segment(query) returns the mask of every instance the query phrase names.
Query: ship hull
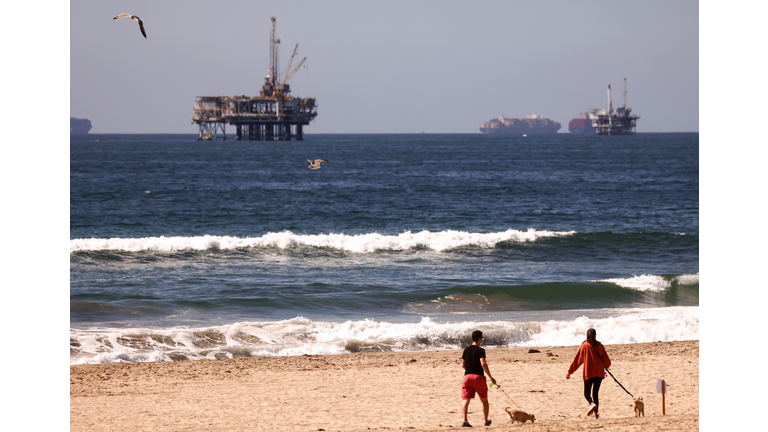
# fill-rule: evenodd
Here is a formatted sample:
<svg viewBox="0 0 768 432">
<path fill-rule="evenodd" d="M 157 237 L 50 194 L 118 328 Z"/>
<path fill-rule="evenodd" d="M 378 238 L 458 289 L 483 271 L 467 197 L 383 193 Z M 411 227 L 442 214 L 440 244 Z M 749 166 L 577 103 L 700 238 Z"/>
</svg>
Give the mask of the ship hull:
<svg viewBox="0 0 768 432">
<path fill-rule="evenodd" d="M 552 127 L 530 128 L 504 127 L 506 128 L 485 128 L 481 127 L 479 131 L 483 133 L 498 134 L 550 134 L 557 133 L 560 127 Z"/>
<path fill-rule="evenodd" d="M 577 118 L 569 121 L 569 132 L 579 134 L 585 133 L 594 135 L 596 132 L 595 128 L 592 125 L 592 121 L 588 119 L 582 118 Z"/>
</svg>

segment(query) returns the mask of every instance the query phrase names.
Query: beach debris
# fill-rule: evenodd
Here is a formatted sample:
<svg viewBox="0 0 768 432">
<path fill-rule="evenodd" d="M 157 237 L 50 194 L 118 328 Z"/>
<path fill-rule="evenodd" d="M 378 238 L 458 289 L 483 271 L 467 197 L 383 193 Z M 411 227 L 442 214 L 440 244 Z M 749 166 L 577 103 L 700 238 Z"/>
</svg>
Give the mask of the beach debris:
<svg viewBox="0 0 768 432">
<path fill-rule="evenodd" d="M 143 21 L 137 16 L 129 14 L 123 13 L 122 13 L 112 19 L 115 20 L 124 17 L 128 17 L 132 20 L 138 22 L 140 30 L 145 39 L 147 38 L 145 30 L 143 25 Z"/>
<path fill-rule="evenodd" d="M 540 351 L 535 349 L 529 349 L 528 353 L 540 353 Z"/>
</svg>

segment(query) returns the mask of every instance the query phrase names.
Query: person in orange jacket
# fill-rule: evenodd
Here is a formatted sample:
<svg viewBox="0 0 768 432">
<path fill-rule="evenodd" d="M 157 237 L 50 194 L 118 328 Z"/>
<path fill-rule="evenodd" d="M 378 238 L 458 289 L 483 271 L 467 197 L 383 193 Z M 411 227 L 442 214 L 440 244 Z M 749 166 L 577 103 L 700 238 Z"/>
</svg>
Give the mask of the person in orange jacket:
<svg viewBox="0 0 768 432">
<path fill-rule="evenodd" d="M 583 363 L 584 367 L 584 396 L 590 405 L 587 412 L 587 416 L 594 414 L 596 419 L 599 418 L 598 410 L 599 404 L 598 394 L 601 383 L 606 374 L 604 370 L 610 368 L 611 362 L 602 344 L 596 340 L 596 330 L 592 328 L 587 330 L 586 339 L 582 344 L 579 349 L 569 368 L 566 379 L 570 379 L 570 375 L 574 373 Z"/>
</svg>

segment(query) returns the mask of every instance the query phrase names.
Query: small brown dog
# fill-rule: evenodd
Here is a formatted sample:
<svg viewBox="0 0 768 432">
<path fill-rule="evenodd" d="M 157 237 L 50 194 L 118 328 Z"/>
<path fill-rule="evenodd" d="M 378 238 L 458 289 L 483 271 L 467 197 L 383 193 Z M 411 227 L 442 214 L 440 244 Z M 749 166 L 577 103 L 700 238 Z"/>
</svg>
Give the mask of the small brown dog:
<svg viewBox="0 0 768 432">
<path fill-rule="evenodd" d="M 635 417 L 639 417 L 642 413 L 643 418 L 645 416 L 644 413 L 644 407 L 643 398 L 639 397 L 634 400 L 634 407 Z"/>
<path fill-rule="evenodd" d="M 515 409 L 511 409 L 511 407 L 505 407 L 504 410 L 509 417 L 511 423 L 513 424 L 516 422 L 524 423 L 529 420 L 535 423 L 535 417 L 533 414 L 529 414 L 523 411 Z"/>
</svg>

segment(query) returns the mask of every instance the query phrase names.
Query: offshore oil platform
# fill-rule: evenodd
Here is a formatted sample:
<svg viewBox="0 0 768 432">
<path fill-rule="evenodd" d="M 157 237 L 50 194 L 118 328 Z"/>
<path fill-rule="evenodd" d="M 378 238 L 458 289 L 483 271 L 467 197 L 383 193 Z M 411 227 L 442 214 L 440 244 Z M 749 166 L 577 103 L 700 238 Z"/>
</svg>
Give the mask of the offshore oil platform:
<svg viewBox="0 0 768 432">
<path fill-rule="evenodd" d="M 626 77 L 624 80 L 624 101 L 623 106 L 614 110 L 612 106 L 611 87 L 609 83 L 608 88 L 608 110 L 600 109 L 592 109 L 580 114 L 578 118 L 574 119 L 569 122 L 569 131 L 572 133 L 593 133 L 596 135 L 631 135 L 636 134 L 636 121 L 641 117 L 631 115 L 631 109 L 626 107 Z"/>
<path fill-rule="evenodd" d="M 281 40 L 276 38 L 275 31 L 276 18 L 271 16 L 270 45 L 270 62 L 269 69 L 259 96 L 197 96 L 191 123 L 199 125 L 198 140 L 216 140 L 219 130 L 223 140 L 226 140 L 225 124 L 235 125 L 236 131 L 236 140 L 303 140 L 303 127 L 317 116 L 316 98 L 298 98 L 290 95 L 290 87 L 287 83 L 308 57 L 303 58 L 295 68 L 291 69 L 298 44 L 296 44 L 282 81 L 278 76 L 278 46 Z"/>
</svg>

